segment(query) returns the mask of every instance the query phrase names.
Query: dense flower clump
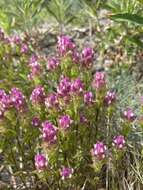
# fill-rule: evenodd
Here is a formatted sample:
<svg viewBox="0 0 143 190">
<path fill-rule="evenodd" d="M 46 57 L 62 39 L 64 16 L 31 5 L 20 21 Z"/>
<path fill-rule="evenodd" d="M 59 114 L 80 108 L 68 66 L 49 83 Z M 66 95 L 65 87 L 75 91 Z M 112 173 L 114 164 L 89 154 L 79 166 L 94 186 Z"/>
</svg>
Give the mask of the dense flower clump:
<svg viewBox="0 0 143 190">
<path fill-rule="evenodd" d="M 76 180 L 80 187 L 85 188 L 83 184 L 87 181 L 86 177 L 96 179 L 100 169 L 106 168 L 109 160 L 118 162 L 118 159 L 123 159 L 126 152 L 128 139 L 132 124 L 138 119 L 134 112 L 131 108 L 126 109 L 122 108 L 123 112 L 117 109 L 118 92 L 111 88 L 114 87 L 108 81 L 108 76 L 105 71 L 96 71 L 93 75 L 93 65 L 96 67 L 95 61 L 94 48 L 88 47 L 83 48 L 81 54 L 78 50 L 74 42 L 70 37 L 62 35 L 58 37 L 57 49 L 53 57 L 47 58 L 46 56 L 38 55 L 26 41 L 17 36 L 9 38 L 0 29 L 0 40 L 4 47 L 8 46 L 11 51 L 17 51 L 22 63 L 21 69 L 19 69 L 20 62 L 13 65 L 19 81 L 12 86 L 8 83 L 5 89 L 0 89 L 0 122 L 11 123 L 11 127 L 7 134 L 11 133 L 17 140 L 9 140 L 16 143 L 19 147 L 19 152 L 12 148 L 11 154 L 17 155 L 19 153 L 22 160 L 31 159 L 22 167 L 30 168 L 28 164 L 35 162 L 34 167 L 39 171 L 35 174 L 46 183 L 57 185 L 55 189 L 76 189 L 72 186 Z M 9 57 L 6 52 L 2 59 L 9 62 Z M 29 156 L 25 153 L 28 149 Z M 13 129 L 18 131 L 12 133 Z M 20 162 L 17 157 L 15 161 Z M 20 141 L 19 137 L 24 138 Z M 25 147 L 23 151 L 21 147 Z M 69 188 L 66 183 L 68 181 Z M 6 137 L 5 141 L 9 138 Z M 87 172 L 90 171 L 91 175 Z"/>
</svg>

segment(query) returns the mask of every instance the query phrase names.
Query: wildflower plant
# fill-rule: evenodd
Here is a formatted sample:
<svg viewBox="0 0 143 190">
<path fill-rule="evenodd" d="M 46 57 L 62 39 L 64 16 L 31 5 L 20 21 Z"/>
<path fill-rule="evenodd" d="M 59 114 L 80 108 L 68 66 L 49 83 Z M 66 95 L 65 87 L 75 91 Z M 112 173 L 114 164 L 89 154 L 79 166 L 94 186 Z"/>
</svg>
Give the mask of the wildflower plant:
<svg viewBox="0 0 143 190">
<path fill-rule="evenodd" d="M 131 128 L 133 122 L 135 122 L 136 116 L 132 110 L 124 108 L 125 111 L 121 112 L 120 116 L 117 114 L 118 106 L 118 95 L 110 86 L 108 82 L 108 74 L 98 70 L 93 76 L 92 72 L 93 66 L 96 66 L 96 61 L 94 57 L 94 50 L 90 47 L 84 47 L 81 55 L 78 51 L 75 43 L 69 36 L 59 36 L 58 39 L 57 49 L 54 57 L 46 57 L 37 54 L 31 44 L 26 43 L 23 39 L 13 42 L 7 42 L 4 32 L 1 35 L 1 58 L 4 64 L 0 66 L 7 76 L 1 75 L 1 80 L 7 79 L 0 91 L 0 118 L 1 126 L 3 126 L 4 130 L 1 136 L 1 151 L 4 156 L 4 162 L 9 164 L 12 167 L 13 175 L 20 173 L 19 177 L 27 188 L 27 179 L 26 175 L 33 179 L 35 190 L 39 185 L 39 181 L 48 188 L 53 189 L 67 189 L 82 188 L 86 185 L 88 189 L 96 189 L 102 180 L 99 176 L 100 171 L 107 179 L 106 188 L 110 183 L 109 179 L 111 172 L 109 165 L 111 161 L 114 163 L 114 169 L 118 169 L 120 164 L 126 154 L 128 138 Z M 11 56 L 14 50 L 19 56 L 13 60 Z M 120 117 L 120 124 L 116 122 L 116 117 Z M 102 172 L 105 167 L 106 172 Z M 12 82 L 15 78 L 17 81 Z M 15 76 L 11 74 L 14 72 Z"/>
</svg>

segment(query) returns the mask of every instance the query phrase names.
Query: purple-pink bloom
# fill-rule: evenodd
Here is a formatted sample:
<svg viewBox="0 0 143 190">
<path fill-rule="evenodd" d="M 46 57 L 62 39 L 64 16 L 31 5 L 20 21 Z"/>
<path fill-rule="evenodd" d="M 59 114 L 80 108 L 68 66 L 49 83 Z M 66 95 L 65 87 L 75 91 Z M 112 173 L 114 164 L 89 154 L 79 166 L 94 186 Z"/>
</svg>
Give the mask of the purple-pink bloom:
<svg viewBox="0 0 143 190">
<path fill-rule="evenodd" d="M 34 63 L 38 61 L 38 56 L 35 54 L 33 54 L 30 58 L 30 64 Z"/>
<path fill-rule="evenodd" d="M 58 107 L 59 102 L 58 99 L 57 95 L 53 93 L 54 94 L 49 94 L 45 99 L 45 105 L 47 108 Z"/>
<path fill-rule="evenodd" d="M 34 157 L 35 162 L 35 166 L 37 170 L 43 170 L 47 168 L 48 163 L 46 157 L 42 154 L 39 154 L 35 155 L 35 159 Z"/>
<path fill-rule="evenodd" d="M 53 57 L 48 60 L 47 69 L 50 70 L 55 70 L 58 66 L 59 64 L 59 60 L 55 57 Z"/>
<path fill-rule="evenodd" d="M 66 36 L 59 36 L 58 39 L 58 46 L 59 54 L 63 56 L 69 52 L 69 51 L 73 51 L 75 49 L 75 45 L 71 39 L 70 37 Z"/>
<path fill-rule="evenodd" d="M 41 121 L 39 117 L 36 116 L 32 118 L 31 124 L 35 127 L 39 127 L 41 125 Z"/>
<path fill-rule="evenodd" d="M 27 53 L 29 49 L 27 44 L 25 43 L 23 43 L 21 47 L 21 48 L 20 52 L 24 54 L 26 54 Z"/>
<path fill-rule="evenodd" d="M 71 90 L 71 82 L 69 78 L 67 77 L 62 77 L 59 84 L 57 88 L 57 91 L 58 95 L 65 96 L 69 95 L 69 94 Z"/>
<path fill-rule="evenodd" d="M 122 149 L 123 148 L 125 144 L 125 140 L 124 136 L 120 135 L 118 135 L 114 137 L 113 140 L 113 146 L 114 146 L 118 149 Z"/>
<path fill-rule="evenodd" d="M 130 108 L 129 108 L 123 112 L 123 114 L 124 118 L 128 120 L 129 121 L 134 121 L 136 117 L 132 109 Z"/>
<path fill-rule="evenodd" d="M 9 105 L 9 97 L 3 89 L 0 89 L 0 119 L 3 118 L 4 114 L 7 109 Z"/>
<path fill-rule="evenodd" d="M 82 52 L 82 61 L 83 65 L 88 67 L 92 64 L 94 56 L 94 52 L 92 48 L 88 47 L 85 47 Z"/>
<path fill-rule="evenodd" d="M 12 42 L 17 45 L 20 45 L 21 44 L 21 40 L 20 36 L 16 35 L 12 37 Z"/>
<path fill-rule="evenodd" d="M 105 87 L 106 83 L 105 77 L 105 73 L 103 72 L 96 72 L 94 76 L 93 85 L 93 87 L 97 89 L 97 90 L 102 88 Z"/>
<path fill-rule="evenodd" d="M 80 63 L 80 56 L 78 51 L 76 50 L 73 51 L 71 57 L 72 55 L 72 61 L 77 64 Z"/>
<path fill-rule="evenodd" d="M 101 160 L 105 158 L 105 153 L 107 149 L 106 145 L 105 145 L 101 142 L 96 142 L 98 143 L 94 144 L 94 147 L 91 151 L 92 156 L 97 158 L 97 159 Z"/>
<path fill-rule="evenodd" d="M 12 88 L 10 92 L 10 104 L 16 108 L 18 112 L 19 110 L 21 112 L 25 111 L 26 107 L 26 103 L 25 96 L 23 94 L 20 89 L 16 88 Z"/>
<path fill-rule="evenodd" d="M 43 126 L 42 132 L 43 140 L 50 144 L 52 144 L 56 142 L 57 138 L 57 130 L 55 126 L 50 122 L 48 121 L 46 121 L 42 123 L 42 128 Z"/>
<path fill-rule="evenodd" d="M 58 122 L 60 127 L 65 130 L 69 128 L 71 125 L 73 121 L 71 119 L 69 115 L 65 115 L 60 117 Z"/>
<path fill-rule="evenodd" d="M 104 99 L 105 104 L 108 106 L 115 102 L 116 98 L 116 94 L 115 91 L 108 91 Z"/>
<path fill-rule="evenodd" d="M 89 104 L 93 102 L 93 93 L 91 92 L 85 92 L 84 95 L 84 103 Z"/>
<path fill-rule="evenodd" d="M 71 178 L 74 171 L 72 168 L 67 167 L 63 167 L 60 171 L 60 174 L 63 180 Z"/>
<path fill-rule="evenodd" d="M 45 99 L 45 92 L 43 87 L 41 86 L 37 86 L 32 92 L 31 97 L 30 95 L 30 100 L 31 100 L 33 104 L 39 104 L 44 103 Z"/>
<path fill-rule="evenodd" d="M 31 69 L 31 73 L 32 77 L 33 77 L 40 74 L 41 72 L 41 65 L 36 61 L 29 64 L 29 65 Z"/>
<path fill-rule="evenodd" d="M 75 93 L 79 93 L 83 91 L 84 86 L 82 81 L 78 78 L 74 80 L 71 82 L 71 92 Z"/>
</svg>

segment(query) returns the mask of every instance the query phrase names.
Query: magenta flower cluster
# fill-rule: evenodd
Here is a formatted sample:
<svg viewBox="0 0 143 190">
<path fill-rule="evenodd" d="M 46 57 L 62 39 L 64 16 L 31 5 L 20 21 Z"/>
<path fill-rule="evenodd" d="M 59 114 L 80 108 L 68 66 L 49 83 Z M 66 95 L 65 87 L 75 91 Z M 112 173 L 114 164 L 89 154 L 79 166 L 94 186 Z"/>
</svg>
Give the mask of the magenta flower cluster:
<svg viewBox="0 0 143 190">
<path fill-rule="evenodd" d="M 97 157 L 97 159 L 101 160 L 105 158 L 105 154 L 107 149 L 106 145 L 105 145 L 101 142 L 96 142 L 98 143 L 94 144 L 94 146 L 92 150 L 91 149 L 91 153 L 93 157 Z"/>
<path fill-rule="evenodd" d="M 39 59 L 37 55 L 32 55 L 29 62 L 30 71 L 30 75 L 29 73 L 28 77 L 30 80 L 37 76 L 39 76 L 41 73 L 41 69 L 42 69 L 40 64 L 39 61 L 38 63 Z"/>
<path fill-rule="evenodd" d="M 71 39 L 70 37 L 66 36 L 59 36 L 58 39 L 58 47 L 60 55 L 63 55 L 61 56 L 65 55 L 70 51 L 71 51 L 75 49 L 75 45 Z"/>
<path fill-rule="evenodd" d="M 20 89 L 16 88 L 12 88 L 10 92 L 10 102 L 17 110 L 18 111 L 22 112 L 23 111 L 25 110 L 26 106 L 26 102 L 25 97 L 21 91 Z"/>
<path fill-rule="evenodd" d="M 123 115 L 125 119 L 131 122 L 135 120 L 136 116 L 131 108 L 129 108 L 123 112 Z"/>
<path fill-rule="evenodd" d="M 46 121 L 42 123 L 42 128 L 43 126 L 42 130 L 42 134 L 43 140 L 49 144 L 50 146 L 50 144 L 54 144 L 56 142 L 57 138 L 57 128 L 51 123 L 52 122 Z"/>
<path fill-rule="evenodd" d="M 42 154 L 38 154 L 36 155 L 35 156 L 35 166 L 37 170 L 43 170 L 47 168 L 48 164 L 46 157 Z"/>
<path fill-rule="evenodd" d="M 45 105 L 47 109 L 50 108 L 57 108 L 59 104 L 58 97 L 56 93 L 52 93 L 54 94 L 49 94 L 45 99 Z"/>
<path fill-rule="evenodd" d="M 112 104 L 116 101 L 116 95 L 115 91 L 108 91 L 106 95 L 104 100 L 106 105 L 108 105 L 108 106 Z"/>
<path fill-rule="evenodd" d="M 59 63 L 60 63 L 58 59 L 55 57 L 53 57 L 48 60 L 47 68 L 49 71 L 54 70 L 57 68 L 58 68 Z"/>
<path fill-rule="evenodd" d="M 69 115 L 64 115 L 65 116 L 61 116 L 59 119 L 59 126 L 63 129 L 65 130 L 69 128 L 71 125 L 73 121 L 71 119 Z"/>
<path fill-rule="evenodd" d="M 68 77 L 62 77 L 57 88 L 57 92 L 59 95 L 63 97 L 68 96 L 72 93 L 80 94 L 83 90 L 84 86 L 82 81 L 78 78 L 74 80 L 71 81 Z"/>
<path fill-rule="evenodd" d="M 71 178 L 74 171 L 73 168 L 65 167 L 64 167 L 60 170 L 60 174 L 63 180 L 70 178 Z"/>
<path fill-rule="evenodd" d="M 30 95 L 30 99 L 32 103 L 33 104 L 40 104 L 44 103 L 45 97 L 45 92 L 43 87 L 41 86 L 37 86 L 32 92 L 31 97 Z"/>
<path fill-rule="evenodd" d="M 0 118 L 3 118 L 4 114 L 7 109 L 9 105 L 9 97 L 3 89 L 0 89 Z"/>
<path fill-rule="evenodd" d="M 125 143 L 125 139 L 123 135 L 118 135 L 114 137 L 113 140 L 113 146 L 114 146 L 118 149 L 122 149 L 124 147 Z"/>
<path fill-rule="evenodd" d="M 106 79 L 105 74 L 104 72 L 96 72 L 94 76 L 93 83 L 93 87 L 98 90 L 105 87 L 106 83 L 106 81 L 105 77 Z"/>
</svg>

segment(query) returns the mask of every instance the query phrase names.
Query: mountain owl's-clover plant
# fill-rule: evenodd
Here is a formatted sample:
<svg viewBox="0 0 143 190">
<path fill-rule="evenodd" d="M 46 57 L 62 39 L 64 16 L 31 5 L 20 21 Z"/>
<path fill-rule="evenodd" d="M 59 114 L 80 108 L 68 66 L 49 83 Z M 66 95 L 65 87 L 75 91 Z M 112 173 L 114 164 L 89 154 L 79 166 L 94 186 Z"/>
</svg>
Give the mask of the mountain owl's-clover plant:
<svg viewBox="0 0 143 190">
<path fill-rule="evenodd" d="M 111 85 L 108 81 L 108 74 L 102 71 L 97 71 L 93 74 L 93 67 L 96 68 L 96 62 L 94 54 L 94 49 L 90 47 L 84 47 L 80 54 L 73 40 L 67 36 L 62 36 L 58 37 L 58 42 L 54 57 L 48 57 L 38 55 L 38 52 L 34 52 L 34 47 L 19 37 L 11 37 L 7 38 L 6 34 L 0 29 L 0 34 L 1 52 L 0 56 L 5 65 L 11 63 L 11 67 L 2 67 L 2 69 L 7 68 L 6 71 L 10 77 L 12 72 L 16 72 L 14 77 L 6 79 L 10 81 L 5 87 L 0 89 L 0 120 L 9 132 L 4 132 L 4 140 L 9 139 L 9 145 L 2 151 L 7 162 L 14 167 L 15 172 L 23 171 L 30 175 L 36 175 L 35 182 L 41 181 L 52 189 L 73 189 L 82 187 L 87 180 L 90 187 L 90 180 L 93 181 L 99 175 L 98 172 L 102 172 L 103 167 L 107 170 L 109 162 L 116 160 L 114 167 L 119 166 L 118 159 L 123 159 L 126 153 L 129 131 L 126 133 L 126 126 L 131 127 L 136 117 L 133 110 L 124 108 L 124 112 L 118 110 L 118 95 L 114 89 L 110 89 Z M 14 64 L 12 56 L 14 50 L 18 55 L 18 64 Z M 24 165 L 20 168 L 21 161 Z M 13 82 L 15 78 L 18 82 Z M 27 179 L 22 177 L 22 181 Z M 97 182 L 101 182 L 99 177 Z M 8 43 L 6 39 L 10 39 Z M 116 117 L 120 117 L 118 121 Z M 11 159 L 8 159 L 10 155 Z"/>
</svg>

